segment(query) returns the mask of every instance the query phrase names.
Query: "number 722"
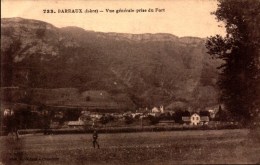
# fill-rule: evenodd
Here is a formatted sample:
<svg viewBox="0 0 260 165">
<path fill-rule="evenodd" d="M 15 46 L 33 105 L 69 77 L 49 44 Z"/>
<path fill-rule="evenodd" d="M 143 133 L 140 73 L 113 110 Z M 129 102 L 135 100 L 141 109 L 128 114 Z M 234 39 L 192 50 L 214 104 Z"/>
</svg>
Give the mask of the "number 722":
<svg viewBox="0 0 260 165">
<path fill-rule="evenodd" d="M 53 9 L 45 9 L 44 8 L 43 13 L 55 13 Z"/>
</svg>

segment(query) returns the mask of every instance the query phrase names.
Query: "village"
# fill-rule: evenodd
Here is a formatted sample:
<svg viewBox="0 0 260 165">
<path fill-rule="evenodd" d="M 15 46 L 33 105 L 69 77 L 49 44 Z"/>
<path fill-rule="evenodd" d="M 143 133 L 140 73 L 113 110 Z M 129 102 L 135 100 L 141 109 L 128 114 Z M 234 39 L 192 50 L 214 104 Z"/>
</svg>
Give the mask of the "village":
<svg viewBox="0 0 260 165">
<path fill-rule="evenodd" d="M 151 109 L 145 108 L 140 108 L 134 112 L 130 111 L 121 113 L 115 112 L 107 113 L 75 109 L 73 110 L 65 110 L 63 109 L 54 111 L 46 110 L 38 111 L 40 110 L 30 111 L 26 110 L 22 110 L 18 112 L 15 112 L 11 109 L 5 109 L 3 112 L 3 119 L 4 124 L 1 126 L 5 127 L 8 126 L 8 118 L 14 118 L 19 125 L 19 129 L 23 130 L 30 129 L 58 130 L 75 129 L 94 129 L 105 128 L 107 129 L 112 128 L 129 127 L 127 128 L 136 127 L 140 127 L 140 128 L 153 126 L 160 127 L 188 126 L 191 128 L 195 128 L 199 126 L 203 126 L 214 125 L 221 123 L 221 116 L 223 112 L 221 105 L 213 109 L 206 110 L 197 112 L 177 110 L 178 111 L 169 110 L 165 110 L 163 106 L 155 107 Z"/>
<path fill-rule="evenodd" d="M 170 125 L 179 124 L 196 126 L 199 125 L 208 125 L 210 121 L 215 119 L 216 114 L 214 113 L 219 110 L 213 110 L 211 109 L 207 111 L 196 112 L 192 112 L 186 111 L 183 112 L 165 111 L 163 106 L 158 107 L 153 107 L 150 111 L 148 108 L 140 109 L 135 112 L 130 111 L 125 113 L 99 113 L 87 111 L 81 111 L 80 117 L 75 121 L 68 121 L 67 124 L 68 127 L 73 128 L 82 127 L 86 125 L 93 127 L 97 126 L 97 128 L 101 124 L 108 124 L 110 121 L 110 126 L 117 126 L 130 125 L 134 123 L 141 124 L 141 126 L 146 125 Z M 144 120 L 147 120 L 148 122 L 144 124 Z"/>
<path fill-rule="evenodd" d="M 122 96 L 121 97 L 122 102 L 113 100 L 111 96 L 108 92 L 102 90 L 98 91 L 86 91 L 80 92 L 76 89 L 72 88 L 49 89 L 31 89 L 30 91 L 19 88 L 2 88 L 2 93 L 14 93 L 16 97 L 12 97 L 13 102 L 3 101 L 1 108 L 1 115 L 3 116 L 3 120 L 1 124 L 2 130 L 7 130 L 9 124 L 10 126 L 10 119 L 13 119 L 18 126 L 17 129 L 23 130 L 34 129 L 51 129 L 55 130 L 78 129 L 111 128 L 130 127 L 141 127 L 139 128 L 154 126 L 158 127 L 181 126 L 188 126 L 192 128 L 214 125 L 226 122 L 232 122 L 228 116 L 227 112 L 223 104 L 218 104 L 211 106 L 200 108 L 195 108 L 191 106 L 184 106 L 182 102 L 177 101 L 169 105 L 163 105 L 137 108 L 125 101 L 128 97 Z M 30 96 L 30 102 L 25 100 L 25 99 L 29 92 Z"/>
</svg>

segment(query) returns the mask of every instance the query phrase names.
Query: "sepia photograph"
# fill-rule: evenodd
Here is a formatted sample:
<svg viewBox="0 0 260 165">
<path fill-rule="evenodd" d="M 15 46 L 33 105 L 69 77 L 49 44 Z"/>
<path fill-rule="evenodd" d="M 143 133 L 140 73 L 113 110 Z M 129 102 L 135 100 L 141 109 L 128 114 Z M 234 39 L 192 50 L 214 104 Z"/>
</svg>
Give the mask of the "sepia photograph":
<svg viewBox="0 0 260 165">
<path fill-rule="evenodd" d="M 184 164 L 260 164 L 260 0 L 100 0 L 22 0 L 1 0 L 0 117 L 0 165 L 76 165 L 80 164 L 93 165 L 161 165 Z"/>
</svg>

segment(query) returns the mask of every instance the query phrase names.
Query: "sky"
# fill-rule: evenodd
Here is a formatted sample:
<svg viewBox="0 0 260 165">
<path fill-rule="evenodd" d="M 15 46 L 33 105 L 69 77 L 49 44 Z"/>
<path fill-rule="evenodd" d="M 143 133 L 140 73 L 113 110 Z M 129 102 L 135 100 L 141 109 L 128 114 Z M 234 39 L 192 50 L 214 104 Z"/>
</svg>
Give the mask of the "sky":
<svg viewBox="0 0 260 165">
<path fill-rule="evenodd" d="M 217 9 L 217 0 L 130 0 L 101 0 L 97 1 L 91 0 L 86 1 L 80 0 L 69 1 L 67 0 L 25 0 L 21 1 L 17 0 L 1 0 L 1 18 L 20 17 L 24 18 L 41 20 L 52 24 L 57 27 L 75 26 L 90 30 L 104 32 L 135 33 L 133 34 L 148 33 L 170 33 L 180 37 L 187 36 L 201 37 L 203 38 L 218 34 L 222 35 L 226 34 L 222 24 L 215 19 L 216 16 L 209 14 Z M 82 9 L 83 13 L 58 13 L 58 10 L 63 10 L 65 9 Z M 130 13 L 129 12 L 117 13 L 116 12 L 119 8 L 124 9 L 132 9 L 135 11 Z M 57 13 L 43 13 L 43 9 L 51 9 Z M 98 10 L 98 13 L 84 13 L 85 9 L 90 10 Z M 155 8 L 161 9 L 161 12 L 148 12 L 148 9 L 157 9 Z M 146 12 L 141 12 L 137 13 L 136 11 L 141 9 L 146 10 Z M 106 9 L 114 10 L 114 13 L 106 12 Z"/>
</svg>

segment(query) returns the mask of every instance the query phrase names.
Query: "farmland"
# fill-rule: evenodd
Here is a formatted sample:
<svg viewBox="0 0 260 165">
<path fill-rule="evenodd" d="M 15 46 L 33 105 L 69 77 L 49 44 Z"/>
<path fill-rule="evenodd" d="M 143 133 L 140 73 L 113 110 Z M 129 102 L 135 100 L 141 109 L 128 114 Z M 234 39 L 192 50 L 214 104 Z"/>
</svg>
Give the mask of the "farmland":
<svg viewBox="0 0 260 165">
<path fill-rule="evenodd" d="M 260 163 L 260 145 L 259 140 L 248 129 L 236 129 L 232 130 L 209 130 L 205 131 L 201 130 L 191 131 L 147 132 L 131 133 L 99 134 L 100 149 L 94 149 L 92 146 L 92 134 L 86 134 L 43 135 L 41 134 L 27 135 L 22 135 L 18 141 L 14 140 L 11 136 L 0 137 L 0 159 L 3 164 L 89 164 L 100 165 L 107 164 L 181 164 L 194 163 L 198 164 L 207 163 L 205 164 L 216 163 Z"/>
</svg>

